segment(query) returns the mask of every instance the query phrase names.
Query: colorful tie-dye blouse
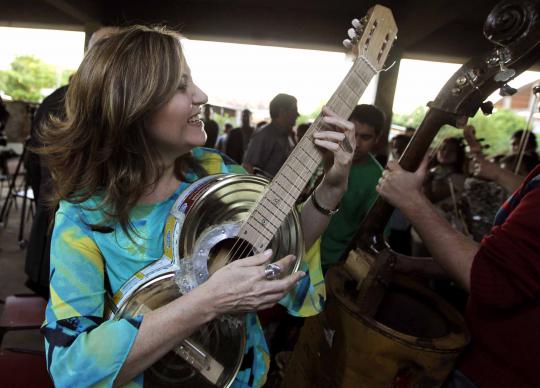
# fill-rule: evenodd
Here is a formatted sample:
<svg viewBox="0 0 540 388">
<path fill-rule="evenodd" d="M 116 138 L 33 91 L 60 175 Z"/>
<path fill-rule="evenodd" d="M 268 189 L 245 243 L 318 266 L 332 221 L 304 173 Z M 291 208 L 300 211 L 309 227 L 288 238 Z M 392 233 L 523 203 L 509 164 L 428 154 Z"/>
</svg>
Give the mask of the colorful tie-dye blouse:
<svg viewBox="0 0 540 388">
<path fill-rule="evenodd" d="M 170 198 L 162 202 L 150 205 L 138 205 L 132 210 L 131 221 L 138 232 L 131 241 L 118 224 L 107 230 L 97 230 L 88 226 L 102 222 L 103 212 L 90 209 L 96 206 L 99 200 L 97 196 L 80 205 L 62 201 L 56 215 L 51 247 L 50 297 L 42 330 L 44 334 L 48 369 L 57 387 L 99 386 L 111 387 L 126 358 L 135 339 L 143 316 L 106 322 L 103 318 L 107 283 L 113 295 L 133 274 L 163 256 L 163 235 L 164 223 L 171 207 L 182 191 L 188 187 L 190 183 L 182 183 Z M 319 240 L 306 255 L 300 269 L 308 273 L 290 294 L 280 302 L 294 315 L 301 316 L 314 315 L 322 310 L 325 297 L 324 282 L 320 267 Z M 237 387 L 260 386 L 264 384 L 269 364 L 268 348 L 256 314 L 248 314 L 246 318 L 248 336 L 244 361 L 252 360 L 251 365 L 244 364 L 237 376 L 233 386 Z M 192 153 L 208 174 L 225 173 L 245 173 L 242 168 L 213 149 L 196 148 Z M 127 385 L 131 387 L 143 386 L 143 373 Z M 198 178 L 192 172 L 187 174 L 186 181 L 192 182 Z"/>
</svg>

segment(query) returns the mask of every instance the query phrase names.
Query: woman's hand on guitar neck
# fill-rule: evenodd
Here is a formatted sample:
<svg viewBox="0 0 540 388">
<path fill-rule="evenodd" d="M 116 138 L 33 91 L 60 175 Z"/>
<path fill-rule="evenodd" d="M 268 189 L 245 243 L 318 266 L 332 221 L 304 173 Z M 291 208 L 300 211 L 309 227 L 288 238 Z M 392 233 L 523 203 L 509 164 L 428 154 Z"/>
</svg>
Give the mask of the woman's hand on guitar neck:
<svg viewBox="0 0 540 388">
<path fill-rule="evenodd" d="M 340 117 L 327 107 L 322 107 L 323 121 L 326 125 L 325 130 L 315 131 L 314 136 L 314 144 L 324 149 L 325 174 L 318 191 L 320 199 L 324 206 L 332 209 L 336 207 L 347 188 L 349 172 L 352 164 L 356 147 L 355 127 L 353 123 Z M 328 200 L 336 203 L 330 203 L 326 201 L 328 196 Z"/>
<path fill-rule="evenodd" d="M 211 297 L 212 306 L 216 315 L 240 313 L 261 310 L 271 307 L 284 297 L 306 273 L 300 271 L 274 280 L 267 280 L 265 276 L 265 269 L 272 255 L 272 251 L 268 250 L 262 253 L 246 258 L 234 261 L 218 270 L 204 283 L 191 292 L 201 291 Z M 285 274 L 289 272 L 295 261 L 295 256 L 289 255 L 275 262 L 281 269 L 281 273 Z"/>
</svg>

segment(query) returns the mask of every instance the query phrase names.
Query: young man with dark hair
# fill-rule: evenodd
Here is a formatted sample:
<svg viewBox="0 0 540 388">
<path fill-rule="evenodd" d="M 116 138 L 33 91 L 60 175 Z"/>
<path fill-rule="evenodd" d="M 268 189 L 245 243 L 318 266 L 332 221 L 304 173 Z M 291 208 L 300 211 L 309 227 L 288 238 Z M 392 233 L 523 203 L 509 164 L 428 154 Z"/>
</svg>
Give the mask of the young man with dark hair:
<svg viewBox="0 0 540 388">
<path fill-rule="evenodd" d="M 279 94 L 274 97 L 270 103 L 270 109 L 271 123 L 262 128 L 254 133 L 247 148 L 243 163 L 244 168 L 249 172 L 253 172 L 255 167 L 261 170 L 270 177 L 275 176 L 286 160 L 292 150 L 292 146 L 289 142 L 289 135 L 291 130 L 295 123 L 298 116 L 297 101 L 295 97 L 285 94 Z"/>
<path fill-rule="evenodd" d="M 363 104 L 355 107 L 349 119 L 355 126 L 357 144 L 352 166 L 350 171 L 347 190 L 340 203 L 339 211 L 333 215 L 328 227 L 322 236 L 321 245 L 321 257 L 324 270 L 346 256 L 351 241 L 359 227 L 360 223 L 375 200 L 377 196 L 375 188 L 380 177 L 383 169 L 371 153 L 377 142 L 385 122 L 385 115 L 381 110 L 372 105 Z"/>
</svg>

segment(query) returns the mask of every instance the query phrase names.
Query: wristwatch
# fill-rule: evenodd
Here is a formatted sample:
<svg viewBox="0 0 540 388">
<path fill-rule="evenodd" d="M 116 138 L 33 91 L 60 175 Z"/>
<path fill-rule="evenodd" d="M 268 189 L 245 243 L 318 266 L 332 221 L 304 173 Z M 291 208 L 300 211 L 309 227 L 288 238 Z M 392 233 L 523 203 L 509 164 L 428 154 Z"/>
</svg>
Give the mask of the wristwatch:
<svg viewBox="0 0 540 388">
<path fill-rule="evenodd" d="M 314 190 L 310 196 L 311 201 L 316 210 L 323 214 L 327 216 L 332 216 L 337 213 L 338 213 L 339 209 L 339 204 L 337 208 L 333 209 L 328 209 L 320 205 L 320 204 L 317 200 L 315 195 L 315 191 Z"/>
</svg>

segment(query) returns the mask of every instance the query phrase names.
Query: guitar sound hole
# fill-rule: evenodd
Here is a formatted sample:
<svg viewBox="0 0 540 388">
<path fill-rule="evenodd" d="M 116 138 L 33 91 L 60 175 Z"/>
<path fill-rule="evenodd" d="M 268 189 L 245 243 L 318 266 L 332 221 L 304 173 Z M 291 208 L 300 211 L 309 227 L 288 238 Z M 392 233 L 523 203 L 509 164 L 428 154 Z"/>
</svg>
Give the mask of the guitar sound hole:
<svg viewBox="0 0 540 388">
<path fill-rule="evenodd" d="M 250 256 L 254 254 L 251 244 L 245 240 L 238 238 L 227 238 L 217 243 L 210 251 L 208 264 L 208 268 L 210 275 L 229 263 L 235 260 Z"/>
</svg>

